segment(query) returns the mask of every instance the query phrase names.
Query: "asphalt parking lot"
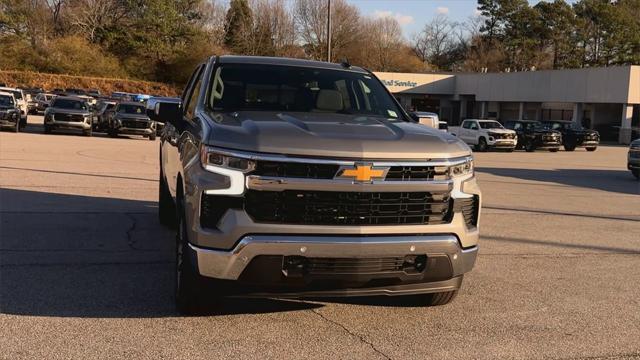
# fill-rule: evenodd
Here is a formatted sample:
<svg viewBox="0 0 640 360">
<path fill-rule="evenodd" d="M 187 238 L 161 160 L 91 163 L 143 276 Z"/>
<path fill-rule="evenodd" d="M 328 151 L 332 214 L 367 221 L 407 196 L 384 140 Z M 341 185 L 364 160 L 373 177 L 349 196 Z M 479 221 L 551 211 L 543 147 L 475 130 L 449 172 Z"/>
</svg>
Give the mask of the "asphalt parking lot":
<svg viewBox="0 0 640 360">
<path fill-rule="evenodd" d="M 476 358 L 640 358 L 640 185 L 626 169 L 626 147 L 603 146 L 595 152 L 476 153 L 476 168 L 485 199 L 481 221 L 481 249 L 476 267 L 466 278 L 458 298 L 450 305 L 432 308 L 412 307 L 390 298 L 317 301 L 231 300 L 224 315 L 182 318 L 173 308 L 173 234 L 157 222 L 158 142 L 140 138 L 110 138 L 96 134 L 91 138 L 74 135 L 42 135 L 41 117 L 30 117 L 27 133 L 0 132 L 0 359 L 130 358 L 134 359 L 305 358 L 411 359 Z"/>
</svg>

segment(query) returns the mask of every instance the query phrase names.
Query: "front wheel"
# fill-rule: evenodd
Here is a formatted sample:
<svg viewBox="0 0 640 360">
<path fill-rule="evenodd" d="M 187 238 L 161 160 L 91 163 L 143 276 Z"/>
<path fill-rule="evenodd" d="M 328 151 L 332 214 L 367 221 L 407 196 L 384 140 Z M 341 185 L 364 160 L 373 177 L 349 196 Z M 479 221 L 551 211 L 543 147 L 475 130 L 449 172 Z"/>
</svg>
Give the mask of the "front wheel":
<svg viewBox="0 0 640 360">
<path fill-rule="evenodd" d="M 14 132 L 17 133 L 20 131 L 20 122 L 18 122 L 20 121 L 16 122 L 14 129 Z"/>
<path fill-rule="evenodd" d="M 576 147 L 576 145 L 572 143 L 567 143 L 569 144 L 564 144 L 564 147 L 565 151 L 574 151 Z"/>
<path fill-rule="evenodd" d="M 180 313 L 188 315 L 197 315 L 208 311 L 207 307 L 211 306 L 211 310 L 215 310 L 215 305 L 219 305 L 219 297 L 208 293 L 206 287 L 207 286 L 206 279 L 200 275 L 195 270 L 195 265 L 192 258 L 189 253 L 187 228 L 185 216 L 183 211 L 179 211 L 177 235 L 176 238 L 176 255 L 175 278 L 175 296 L 177 309 Z"/>
<path fill-rule="evenodd" d="M 550 148 L 549 151 L 552 152 L 557 152 L 560 150 L 557 148 Z"/>
<path fill-rule="evenodd" d="M 109 129 L 108 132 L 108 136 L 112 138 L 116 138 L 118 134 L 116 130 L 112 129 Z"/>
<path fill-rule="evenodd" d="M 597 147 L 586 147 L 586 150 L 591 152 L 596 151 Z"/>
<path fill-rule="evenodd" d="M 156 134 L 154 133 L 148 136 L 149 140 L 154 141 L 156 140 Z"/>
<path fill-rule="evenodd" d="M 536 149 L 535 144 L 534 146 L 533 142 L 528 142 L 525 146 L 525 151 L 528 152 L 534 152 Z"/>
<path fill-rule="evenodd" d="M 92 137 L 92 130 L 91 128 L 87 130 L 85 130 L 83 131 L 83 135 L 87 137 Z"/>
<path fill-rule="evenodd" d="M 49 126 L 45 124 L 44 127 L 44 133 L 47 134 L 51 134 L 52 131 L 50 126 Z"/>
<path fill-rule="evenodd" d="M 175 204 L 172 198 L 165 180 L 161 169 L 160 171 L 159 182 L 159 189 L 158 212 L 159 220 L 161 224 L 166 226 L 170 228 L 176 228 L 176 211 Z"/>
<path fill-rule="evenodd" d="M 640 169 L 634 169 L 636 170 L 632 170 L 632 174 L 636 177 L 636 179 L 640 180 Z"/>
<path fill-rule="evenodd" d="M 487 144 L 486 140 L 482 137 L 478 140 L 478 144 L 476 146 L 476 150 L 479 152 L 486 152 L 488 147 Z"/>
</svg>

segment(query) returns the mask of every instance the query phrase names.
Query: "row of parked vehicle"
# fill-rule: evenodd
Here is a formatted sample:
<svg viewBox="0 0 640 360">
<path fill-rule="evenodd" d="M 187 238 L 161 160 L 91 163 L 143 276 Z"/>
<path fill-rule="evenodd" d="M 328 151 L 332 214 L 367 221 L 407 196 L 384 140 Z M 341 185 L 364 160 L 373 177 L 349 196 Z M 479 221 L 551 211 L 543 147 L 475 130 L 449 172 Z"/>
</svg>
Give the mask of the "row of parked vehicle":
<svg viewBox="0 0 640 360">
<path fill-rule="evenodd" d="M 449 127 L 449 132 L 458 137 L 477 151 L 486 151 L 492 149 L 502 149 L 510 152 L 520 148 L 528 152 L 532 152 L 539 149 L 555 152 L 562 148 L 567 151 L 573 151 L 577 148 L 582 147 L 589 151 L 595 151 L 599 145 L 600 137 L 597 131 L 584 128 L 570 121 L 553 120 L 545 121 L 523 120 L 509 120 L 503 124 L 495 120 L 473 119 L 465 119 L 459 127 Z"/>
<path fill-rule="evenodd" d="M 98 90 L 69 89 L 55 89 L 50 92 L 46 92 L 41 89 L 32 89 L 28 90 L 2 87 L 0 91 L 0 127 L 7 127 L 17 132 L 27 126 L 27 114 L 44 114 L 44 132 L 48 134 L 54 131 L 69 131 L 80 132 L 86 136 L 92 136 L 93 131 L 104 131 L 114 138 L 120 134 L 133 135 L 139 135 L 154 140 L 163 127 L 163 124 L 151 120 L 146 114 L 145 102 L 152 96 L 144 94 L 133 94 L 121 92 L 115 92 L 108 96 L 101 95 Z"/>
</svg>

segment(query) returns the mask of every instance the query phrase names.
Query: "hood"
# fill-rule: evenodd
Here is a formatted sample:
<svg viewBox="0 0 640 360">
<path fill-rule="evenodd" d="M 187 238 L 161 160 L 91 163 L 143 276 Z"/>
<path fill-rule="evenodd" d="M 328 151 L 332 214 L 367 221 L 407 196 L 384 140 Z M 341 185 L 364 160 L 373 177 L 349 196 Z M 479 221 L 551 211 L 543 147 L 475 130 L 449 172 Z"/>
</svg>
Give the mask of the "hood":
<svg viewBox="0 0 640 360">
<path fill-rule="evenodd" d="M 495 128 L 497 129 L 482 129 L 485 130 L 488 132 L 500 134 L 515 134 L 515 130 L 505 129 Z"/>
<path fill-rule="evenodd" d="M 239 112 L 230 114 L 213 114 L 207 143 L 214 146 L 245 151 L 306 156 L 371 159 L 428 159 L 459 157 L 471 154 L 469 147 L 457 138 L 439 130 L 413 123 L 390 121 L 384 118 L 359 115 L 327 114 L 318 113 Z"/>
<path fill-rule="evenodd" d="M 143 120 L 150 121 L 149 117 L 143 114 L 130 114 L 116 113 L 116 118 L 123 120 Z"/>
<path fill-rule="evenodd" d="M 598 132 L 594 130 L 586 129 L 572 129 L 572 130 L 575 134 L 582 135 L 591 135 L 595 134 L 598 135 Z"/>
<path fill-rule="evenodd" d="M 533 129 L 535 130 L 531 130 L 534 134 L 539 135 L 552 135 L 561 136 L 561 132 L 557 131 L 558 130 L 544 129 Z"/>
<path fill-rule="evenodd" d="M 51 113 L 71 114 L 76 115 L 86 115 L 90 114 L 89 110 L 83 110 L 69 109 L 57 108 L 49 107 L 50 114 Z"/>
</svg>

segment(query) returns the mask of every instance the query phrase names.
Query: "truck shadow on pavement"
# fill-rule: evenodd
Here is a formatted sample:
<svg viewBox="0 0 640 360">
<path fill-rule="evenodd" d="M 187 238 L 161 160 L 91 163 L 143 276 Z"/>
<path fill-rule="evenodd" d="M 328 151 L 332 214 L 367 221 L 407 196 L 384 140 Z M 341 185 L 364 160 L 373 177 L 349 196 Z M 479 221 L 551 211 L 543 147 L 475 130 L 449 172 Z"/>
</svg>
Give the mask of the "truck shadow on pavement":
<svg viewBox="0 0 640 360">
<path fill-rule="evenodd" d="M 556 169 L 552 170 L 530 169 L 502 168 L 479 167 L 475 169 L 481 173 L 485 173 L 503 177 L 508 177 L 525 180 L 555 183 L 561 185 L 599 190 L 625 194 L 640 195 L 640 183 L 631 175 L 630 171 L 624 170 L 601 170 L 579 169 Z"/>
<path fill-rule="evenodd" d="M 174 232 L 158 224 L 155 202 L 61 194 L 10 189 L 0 189 L 0 313 L 35 316 L 105 318 L 179 317 L 173 304 L 174 282 Z M 266 299 L 231 299 L 224 302 L 223 312 L 217 315 L 268 313 L 313 309 L 324 305 L 309 302 Z"/>
</svg>

